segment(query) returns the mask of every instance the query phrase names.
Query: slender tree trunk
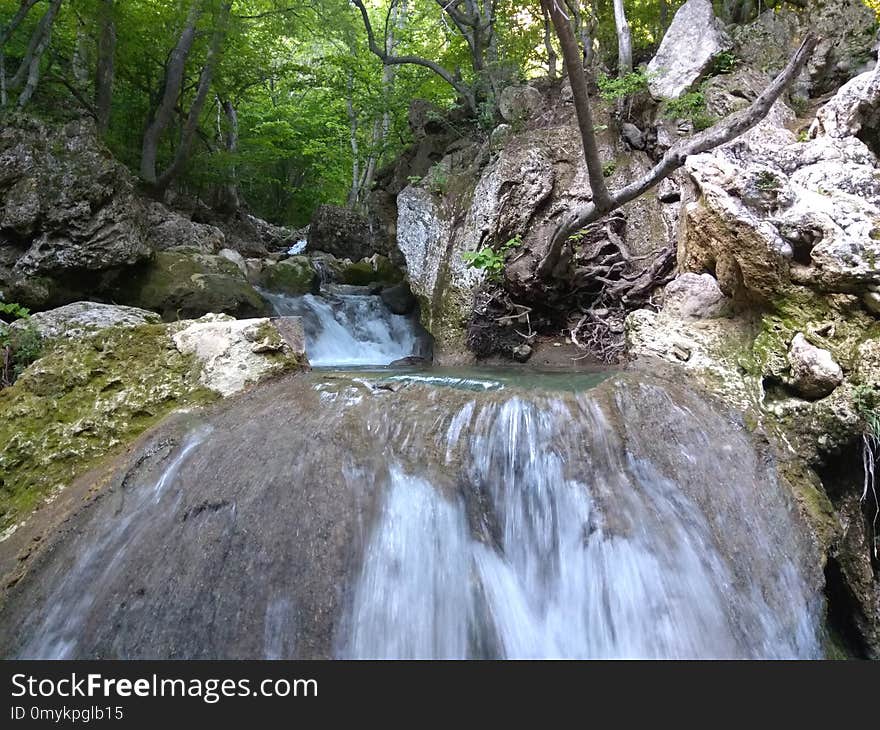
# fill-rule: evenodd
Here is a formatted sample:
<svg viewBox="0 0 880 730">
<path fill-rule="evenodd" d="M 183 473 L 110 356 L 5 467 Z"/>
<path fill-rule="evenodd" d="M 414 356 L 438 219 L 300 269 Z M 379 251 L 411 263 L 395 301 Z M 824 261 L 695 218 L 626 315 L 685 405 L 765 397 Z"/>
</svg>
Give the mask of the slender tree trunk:
<svg viewBox="0 0 880 730">
<path fill-rule="evenodd" d="M 360 183 L 361 179 L 360 172 L 360 153 L 358 139 L 358 133 L 359 123 L 358 116 L 354 108 L 353 97 L 354 89 L 353 72 L 349 71 L 348 75 L 346 105 L 350 129 L 350 145 L 353 160 L 352 167 L 352 182 L 349 193 L 347 202 L 349 208 L 355 208 L 358 202 Z"/>
<path fill-rule="evenodd" d="M 383 94 L 386 104 L 380 121 L 374 124 L 371 148 L 360 189 L 359 200 L 363 200 L 372 188 L 379 162 L 383 156 L 391 125 L 391 115 L 388 105 L 393 90 L 397 73 L 395 66 L 386 65 L 383 70 Z M 405 25 L 408 9 L 406 0 L 394 4 L 388 38 L 386 40 L 386 51 L 390 56 L 395 53 L 399 36 Z"/>
<path fill-rule="evenodd" d="M 7 25 L 0 32 L 0 49 L 2 49 L 22 22 L 26 17 L 31 9 L 39 0 L 21 0 L 19 9 Z"/>
<path fill-rule="evenodd" d="M 41 59 L 51 39 L 53 25 L 63 0 L 53 0 L 38 24 L 31 37 L 28 47 L 17 71 L 7 86 L 8 90 L 15 90 L 22 89 L 18 99 L 18 107 L 23 108 L 28 102 L 36 89 L 39 79 Z"/>
<path fill-rule="evenodd" d="M 378 45 L 369 15 L 363 0 L 350 0 L 360 12 L 367 33 L 370 52 L 377 56 L 387 65 L 400 65 L 407 64 L 418 65 L 430 69 L 458 92 L 468 109 L 473 113 L 477 113 L 477 105 L 475 96 L 472 90 L 455 75 L 439 64 L 423 57 L 407 55 L 403 56 L 391 55 Z"/>
<path fill-rule="evenodd" d="M 222 138 L 223 144 L 227 153 L 234 154 L 238 151 L 239 133 L 239 127 L 237 110 L 231 100 L 222 101 L 218 99 L 218 103 L 221 107 L 226 120 L 225 133 Z M 234 164 L 231 170 L 231 180 L 224 188 L 220 207 L 231 213 L 236 212 L 242 206 L 238 188 L 237 171 Z"/>
<path fill-rule="evenodd" d="M 552 27 L 547 9 L 542 6 L 544 30 L 544 44 L 547 55 L 548 63 L 548 76 L 551 81 L 557 79 L 557 69 L 558 59 L 553 42 L 553 38 Z"/>
<path fill-rule="evenodd" d="M 618 76 L 624 76 L 632 72 L 633 68 L 633 56 L 631 32 L 625 13 L 624 0 L 613 0 L 615 23 L 618 42 Z"/>
<path fill-rule="evenodd" d="M 155 185 L 157 192 L 164 192 L 170 183 L 182 170 L 189 157 L 193 138 L 198 127 L 199 118 L 204 107 L 227 32 L 229 18 L 234 0 L 226 0 L 220 8 L 220 16 L 215 22 L 215 27 L 205 64 L 202 68 L 195 96 L 182 129 L 178 146 L 171 164 L 159 177 Z"/>
<path fill-rule="evenodd" d="M 76 40 L 72 62 L 72 69 L 75 84 L 81 89 L 85 89 L 89 81 L 88 38 L 88 34 L 82 22 L 78 22 Z"/>
<path fill-rule="evenodd" d="M 115 72 L 116 28 L 114 14 L 114 0 L 102 0 L 98 44 L 98 56 L 96 66 L 95 89 L 95 102 L 97 125 L 99 134 L 105 135 L 109 128 Z"/>
<path fill-rule="evenodd" d="M 143 138 L 140 171 L 141 176 L 146 182 L 155 184 L 157 180 L 157 160 L 159 143 L 163 133 L 171 122 L 183 82 L 186 62 L 194 41 L 197 21 L 202 11 L 200 0 L 192 0 L 182 32 L 167 64 L 162 96 Z"/>
</svg>

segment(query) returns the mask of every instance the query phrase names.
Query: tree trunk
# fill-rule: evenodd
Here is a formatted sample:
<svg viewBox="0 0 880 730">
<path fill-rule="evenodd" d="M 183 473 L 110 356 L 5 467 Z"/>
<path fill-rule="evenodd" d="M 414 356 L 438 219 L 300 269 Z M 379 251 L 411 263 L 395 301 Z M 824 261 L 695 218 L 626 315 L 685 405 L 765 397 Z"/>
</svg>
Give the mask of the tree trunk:
<svg viewBox="0 0 880 730">
<path fill-rule="evenodd" d="M 0 33 L 0 49 L 3 49 L 12 35 L 26 17 L 31 9 L 39 0 L 21 0 L 19 9 L 7 25 L 3 29 Z"/>
<path fill-rule="evenodd" d="M 220 16 L 216 21 L 211 43 L 205 63 L 201 71 L 195 96 L 181 132 L 179 143 L 172 163 L 159 177 L 155 184 L 156 192 L 163 193 L 171 182 L 180 173 L 189 157 L 193 138 L 197 129 L 200 116 L 205 104 L 226 35 L 232 6 L 234 0 L 226 0 L 220 8 Z"/>
<path fill-rule="evenodd" d="M 167 64 L 163 92 L 157 108 L 143 137 L 140 170 L 141 177 L 147 182 L 155 184 L 157 180 L 157 162 L 159 142 L 163 133 L 171 122 L 183 82 L 186 62 L 194 41 L 197 21 L 202 11 L 200 0 L 191 0 L 187 18 L 180 36 Z"/>
<path fill-rule="evenodd" d="M 226 130 L 223 136 L 224 147 L 227 153 L 232 154 L 238 151 L 239 127 L 237 111 L 231 99 L 219 102 L 226 120 Z M 236 212 L 242 206 L 238 188 L 237 171 L 234 165 L 231 170 L 231 181 L 224 188 L 220 207 L 230 213 Z"/>
<path fill-rule="evenodd" d="M 63 0 L 53 0 L 32 34 L 28 47 L 16 73 L 8 84 L 7 89 L 12 90 L 22 89 L 18 99 L 18 107 L 23 108 L 28 102 L 32 96 L 39 80 L 40 66 L 41 59 L 51 39 L 53 25 Z"/>
<path fill-rule="evenodd" d="M 362 181 L 359 199 L 363 199 L 371 191 L 378 165 L 384 153 L 391 126 L 391 115 L 387 105 L 384 110 L 380 121 L 374 124 L 371 149 Z M 406 0 L 402 0 L 395 4 L 392 10 L 392 15 L 388 38 L 386 40 L 386 52 L 392 56 L 395 52 L 400 34 L 405 25 L 408 8 Z M 383 84 L 384 98 L 387 102 L 392 94 L 396 77 L 396 66 L 386 65 L 383 71 Z"/>
<path fill-rule="evenodd" d="M 556 80 L 557 76 L 557 70 L 558 58 L 553 43 L 552 26 L 546 8 L 542 7 L 544 28 L 544 44 L 547 55 L 548 63 L 548 76 L 551 81 Z"/>
<path fill-rule="evenodd" d="M 816 47 L 819 38 L 809 32 L 800 47 L 784 69 L 750 106 L 732 115 L 693 137 L 679 141 L 668 150 L 660 161 L 645 175 L 613 194 L 606 187 L 594 132 L 585 74 L 579 62 L 577 44 L 567 17 L 554 0 L 542 0 L 542 5 L 547 8 L 559 38 L 571 83 L 592 193 L 592 202 L 576 208 L 564 216 L 553 233 L 547 251 L 536 272 L 539 278 L 546 279 L 552 276 L 566 242 L 572 234 L 647 192 L 683 165 L 689 156 L 709 151 L 734 139 L 755 126 L 769 113 L 771 107 L 797 76 L 806 64 Z"/>
<path fill-rule="evenodd" d="M 359 123 L 358 116 L 354 108 L 353 97 L 353 72 L 349 71 L 348 75 L 346 105 L 349 120 L 350 134 L 350 145 L 353 160 L 352 167 L 352 181 L 347 202 L 349 208 L 355 208 L 358 202 L 361 178 L 360 175 L 360 155 L 358 139 L 358 129 Z"/>
<path fill-rule="evenodd" d="M 78 22 L 76 40 L 72 62 L 72 68 L 74 83 L 81 89 L 86 88 L 89 82 L 88 39 L 88 34 L 82 22 Z"/>
<path fill-rule="evenodd" d="M 633 71 L 633 56 L 631 32 L 625 13 L 624 0 L 613 0 L 615 24 L 618 42 L 618 76 L 625 76 Z"/>
<path fill-rule="evenodd" d="M 98 56 L 96 66 L 95 89 L 95 102 L 97 125 L 99 134 L 105 135 L 109 128 L 115 70 L 116 29 L 114 15 L 114 0 L 102 0 L 98 44 Z"/>
</svg>

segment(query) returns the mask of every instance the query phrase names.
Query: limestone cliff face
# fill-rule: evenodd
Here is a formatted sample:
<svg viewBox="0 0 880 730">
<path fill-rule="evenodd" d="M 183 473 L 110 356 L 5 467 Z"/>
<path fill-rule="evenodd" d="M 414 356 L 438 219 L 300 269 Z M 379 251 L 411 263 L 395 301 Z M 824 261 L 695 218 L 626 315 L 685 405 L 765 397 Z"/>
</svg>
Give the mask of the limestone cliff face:
<svg viewBox="0 0 880 730">
<path fill-rule="evenodd" d="M 422 320 L 435 337 L 438 357 L 449 362 L 470 359 L 466 343 L 466 329 L 474 309 L 475 290 L 485 281 L 485 272 L 468 267 L 464 255 L 488 247 L 498 248 L 515 239 L 517 244 L 508 256 L 509 263 L 542 251 L 558 217 L 571 206 L 590 199 L 590 189 L 569 89 L 557 85 L 519 88 L 520 95 L 542 99 L 539 105 L 509 99 L 509 106 L 520 115 L 499 125 L 486 139 L 478 134 L 451 141 L 423 176 L 413 175 L 397 195 L 393 210 L 385 206 L 386 219 L 393 214 L 397 245 L 404 258 L 411 287 L 422 303 Z M 672 222 L 655 194 L 646 195 L 623 210 L 626 243 L 633 255 L 640 256 L 666 246 L 673 235 Z M 647 170 L 651 161 L 646 153 L 634 149 L 617 134 L 610 108 L 602 107 L 596 113 L 603 158 L 611 161 L 606 168 L 610 185 L 622 185 Z M 436 144 L 431 139 L 420 144 Z"/>
</svg>

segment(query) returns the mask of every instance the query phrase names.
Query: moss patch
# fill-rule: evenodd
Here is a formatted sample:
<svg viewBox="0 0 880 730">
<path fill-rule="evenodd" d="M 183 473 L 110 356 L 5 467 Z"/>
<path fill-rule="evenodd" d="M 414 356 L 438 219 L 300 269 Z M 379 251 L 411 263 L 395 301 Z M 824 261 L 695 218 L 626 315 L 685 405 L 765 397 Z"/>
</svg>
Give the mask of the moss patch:
<svg viewBox="0 0 880 730">
<path fill-rule="evenodd" d="M 224 313 L 239 317 L 262 316 L 268 312 L 268 305 L 246 279 L 239 268 L 232 262 L 222 257 L 187 251 L 168 250 L 159 252 L 133 276 L 133 280 L 124 284 L 124 291 L 135 291 L 134 296 L 123 296 L 125 303 L 159 312 L 166 321 L 198 317 L 209 312 Z"/>
<path fill-rule="evenodd" d="M 4 528 L 110 454 L 119 450 L 174 409 L 214 401 L 216 395 L 199 384 L 199 369 L 193 357 L 181 355 L 174 347 L 163 325 L 146 325 L 133 328 L 111 328 L 82 341 L 57 342 L 51 352 L 26 369 L 15 385 L 0 392 L 0 525 Z"/>
<path fill-rule="evenodd" d="M 261 286 L 271 291 L 295 296 L 318 292 L 320 281 L 317 273 L 308 257 L 304 256 L 295 256 L 274 265 L 266 265 L 261 273 L 260 282 Z"/>
</svg>

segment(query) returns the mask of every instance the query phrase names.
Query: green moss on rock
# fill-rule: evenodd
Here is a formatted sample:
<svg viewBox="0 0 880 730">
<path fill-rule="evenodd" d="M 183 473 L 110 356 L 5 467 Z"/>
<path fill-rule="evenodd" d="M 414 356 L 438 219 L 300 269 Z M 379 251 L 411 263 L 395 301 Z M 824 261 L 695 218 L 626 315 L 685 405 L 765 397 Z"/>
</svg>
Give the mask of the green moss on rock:
<svg viewBox="0 0 880 730">
<path fill-rule="evenodd" d="M 214 401 L 217 395 L 199 384 L 199 369 L 193 357 L 180 354 L 175 348 L 164 325 L 147 325 L 131 328 L 111 328 L 84 340 L 58 342 L 50 353 L 30 366 L 12 387 L 0 391 L 0 519 L 0 525 L 5 527 L 108 455 L 119 450 L 174 409 Z"/>
<path fill-rule="evenodd" d="M 185 250 L 168 250 L 159 252 L 135 274 L 132 281 L 125 284 L 125 289 L 135 294 L 124 297 L 125 303 L 159 312 L 166 321 L 197 317 L 210 312 L 224 313 L 239 317 L 256 317 L 268 313 L 268 305 L 247 280 L 236 264 L 222 257 Z"/>
<path fill-rule="evenodd" d="M 307 256 L 295 256 L 275 264 L 265 266 L 261 273 L 260 280 L 260 285 L 271 291 L 295 296 L 318 292 L 320 283 L 318 275 L 310 260 Z"/>
<path fill-rule="evenodd" d="M 386 257 L 376 255 L 371 259 L 365 259 L 355 263 L 343 265 L 339 273 L 339 283 L 360 286 L 365 286 L 373 284 L 380 284 L 386 286 L 390 286 L 400 283 L 404 278 L 402 271 L 391 263 Z"/>
</svg>

